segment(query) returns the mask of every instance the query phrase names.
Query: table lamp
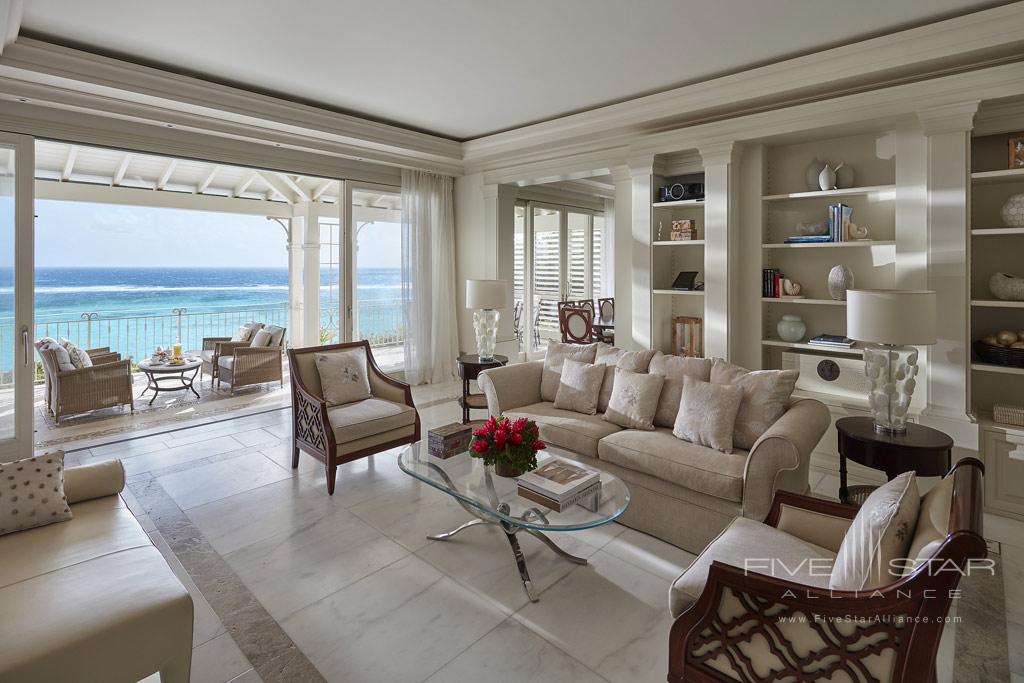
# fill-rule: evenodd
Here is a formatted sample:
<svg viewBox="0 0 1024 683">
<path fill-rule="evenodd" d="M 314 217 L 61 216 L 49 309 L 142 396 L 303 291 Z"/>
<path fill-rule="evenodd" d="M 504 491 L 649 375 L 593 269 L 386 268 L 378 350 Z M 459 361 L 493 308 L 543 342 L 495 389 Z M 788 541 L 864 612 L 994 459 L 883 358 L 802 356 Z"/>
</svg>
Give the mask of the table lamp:
<svg viewBox="0 0 1024 683">
<path fill-rule="evenodd" d="M 508 304 L 508 283 L 503 280 L 489 280 L 467 279 L 466 284 L 466 309 L 476 309 L 474 313 L 474 328 L 477 345 L 478 354 L 481 360 L 493 360 L 495 351 L 497 330 L 500 315 L 498 309 L 506 308 Z"/>
<path fill-rule="evenodd" d="M 918 290 L 848 290 L 847 295 L 847 337 L 866 344 L 863 348 L 865 371 L 870 383 L 869 405 L 873 415 L 876 433 L 905 433 L 908 411 L 916 384 L 918 352 L 913 346 L 936 344 L 936 300 L 934 291 Z"/>
</svg>

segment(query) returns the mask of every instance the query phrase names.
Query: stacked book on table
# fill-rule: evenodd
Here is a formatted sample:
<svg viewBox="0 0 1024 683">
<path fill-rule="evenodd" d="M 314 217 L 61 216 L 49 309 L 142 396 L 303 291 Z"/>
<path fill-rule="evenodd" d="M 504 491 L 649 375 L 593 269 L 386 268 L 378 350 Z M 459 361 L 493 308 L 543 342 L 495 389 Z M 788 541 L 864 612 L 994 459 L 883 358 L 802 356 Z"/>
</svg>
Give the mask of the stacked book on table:
<svg viewBox="0 0 1024 683">
<path fill-rule="evenodd" d="M 472 426 L 456 423 L 452 423 L 428 431 L 427 445 L 429 454 L 440 459 L 447 459 L 466 451 L 472 438 Z"/>
<path fill-rule="evenodd" d="M 544 461 L 534 470 L 521 475 L 517 480 L 519 496 L 558 512 L 562 512 L 576 504 L 582 504 L 590 509 L 597 508 L 594 504 L 599 497 L 601 484 L 599 472 L 559 458 L 552 457 Z"/>
<path fill-rule="evenodd" d="M 816 346 L 839 348 L 852 348 L 855 342 L 847 337 L 840 335 L 820 334 L 809 340 L 808 344 Z"/>
</svg>

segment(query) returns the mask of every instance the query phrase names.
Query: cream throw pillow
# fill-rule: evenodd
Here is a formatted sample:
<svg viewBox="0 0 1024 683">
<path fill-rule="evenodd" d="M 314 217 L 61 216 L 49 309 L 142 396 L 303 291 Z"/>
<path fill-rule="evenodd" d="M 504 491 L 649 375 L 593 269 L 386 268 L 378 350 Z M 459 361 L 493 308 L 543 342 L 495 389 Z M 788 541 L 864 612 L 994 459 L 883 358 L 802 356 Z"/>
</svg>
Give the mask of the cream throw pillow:
<svg viewBox="0 0 1024 683">
<path fill-rule="evenodd" d="M 254 334 L 250 343 L 250 347 L 269 347 L 272 339 L 272 334 L 265 329 L 260 329 Z"/>
<path fill-rule="evenodd" d="M 56 368 L 50 368 L 52 373 L 75 370 L 75 367 L 67 350 L 60 342 L 52 338 L 45 338 L 36 343 L 37 350 L 42 351 L 51 351 L 54 360 L 57 364 Z M 45 367 L 51 364 L 43 357 Z"/>
<path fill-rule="evenodd" d="M 352 350 L 315 353 L 314 357 L 317 370 L 320 376 L 324 399 L 329 406 L 336 406 L 371 398 L 371 392 L 367 372 L 367 359 L 364 349 L 358 348 Z"/>
<path fill-rule="evenodd" d="M 731 385 L 718 385 L 690 377 L 685 375 L 678 413 L 673 428 L 673 434 L 678 438 L 695 444 L 712 448 L 728 454 L 733 452 L 733 435 L 736 417 L 743 399 L 743 390 L 739 387 Z"/>
<path fill-rule="evenodd" d="M 87 352 L 69 339 L 62 338 L 60 343 L 67 352 L 74 368 L 79 369 L 87 367 L 92 367 L 93 364 Z"/>
<path fill-rule="evenodd" d="M 262 329 L 263 325 L 259 323 L 250 322 L 238 328 L 235 334 L 231 337 L 230 341 L 237 342 L 249 341 L 252 337 L 256 330 Z"/>
<path fill-rule="evenodd" d="M 570 359 L 586 363 L 594 363 L 598 344 L 589 344 L 585 345 L 561 343 L 549 340 L 543 368 L 540 391 L 541 398 L 545 401 L 555 401 L 560 382 L 560 375 L 564 361 Z"/>
<path fill-rule="evenodd" d="M 616 368 L 613 391 L 603 418 L 605 420 L 623 427 L 650 431 L 654 429 L 653 419 L 664 380 L 661 376 L 634 372 L 620 368 Z"/>
<path fill-rule="evenodd" d="M 70 520 L 73 516 L 64 494 L 64 452 L 57 451 L 0 465 L 0 535 L 11 533 L 57 522 Z"/>
<path fill-rule="evenodd" d="M 899 579 L 902 574 L 902 563 L 890 571 L 890 561 L 905 557 L 913 538 L 920 508 L 920 499 L 915 472 L 905 472 L 871 493 L 858 512 L 846 534 L 837 554 L 829 585 L 832 590 L 870 590 L 887 585 Z"/>
<path fill-rule="evenodd" d="M 605 366 L 583 363 L 568 359 L 563 362 L 559 386 L 554 403 L 555 408 L 591 415 L 597 412 L 598 397 L 601 389 L 605 374 Z"/>
<path fill-rule="evenodd" d="M 654 421 L 655 426 L 673 428 L 679 411 L 684 381 L 687 376 L 707 382 L 711 377 L 712 360 L 707 358 L 685 357 L 665 354 L 658 352 L 652 359 L 649 366 L 649 373 L 662 375 L 665 379 Z"/>
<path fill-rule="evenodd" d="M 605 365 L 605 373 L 597 405 L 598 412 L 604 412 L 607 408 L 613 390 L 615 373 L 615 368 L 622 368 L 634 372 L 647 373 L 651 360 L 657 351 L 652 350 L 628 351 L 599 342 L 596 357 L 595 364 Z"/>
<path fill-rule="evenodd" d="M 786 412 L 799 375 L 798 370 L 771 370 L 751 371 L 716 357 L 711 369 L 711 382 L 715 384 L 728 384 L 741 387 L 744 392 L 744 398 L 737 415 L 733 441 L 735 448 L 750 450 L 761 435 Z"/>
</svg>

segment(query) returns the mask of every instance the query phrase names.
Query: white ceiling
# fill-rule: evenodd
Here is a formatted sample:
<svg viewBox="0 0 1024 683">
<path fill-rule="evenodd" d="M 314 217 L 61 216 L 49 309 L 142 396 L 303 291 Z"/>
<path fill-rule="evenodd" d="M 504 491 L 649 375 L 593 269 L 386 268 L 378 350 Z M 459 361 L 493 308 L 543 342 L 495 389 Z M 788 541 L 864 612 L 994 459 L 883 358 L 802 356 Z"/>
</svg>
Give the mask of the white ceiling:
<svg viewBox="0 0 1024 683">
<path fill-rule="evenodd" d="M 174 3 L 131 0 L 31 0 L 25 3 L 21 32 L 332 107 L 356 114 L 463 140 L 579 111 L 809 52 L 999 4 L 990 0 L 629 0 L 444 0 L 437 2 L 398 0 L 180 0 Z"/>
</svg>

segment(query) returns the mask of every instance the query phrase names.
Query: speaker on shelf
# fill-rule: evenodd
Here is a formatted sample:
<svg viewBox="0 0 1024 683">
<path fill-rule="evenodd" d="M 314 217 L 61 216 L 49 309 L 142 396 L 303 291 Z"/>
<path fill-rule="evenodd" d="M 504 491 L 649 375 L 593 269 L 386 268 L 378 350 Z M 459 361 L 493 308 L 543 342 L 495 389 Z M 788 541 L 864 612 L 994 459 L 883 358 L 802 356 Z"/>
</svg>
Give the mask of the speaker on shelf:
<svg viewBox="0 0 1024 683">
<path fill-rule="evenodd" d="M 664 202 L 685 200 L 692 199 L 703 199 L 705 192 L 703 183 L 675 183 L 670 185 L 666 185 L 659 188 L 659 202 Z"/>
</svg>

